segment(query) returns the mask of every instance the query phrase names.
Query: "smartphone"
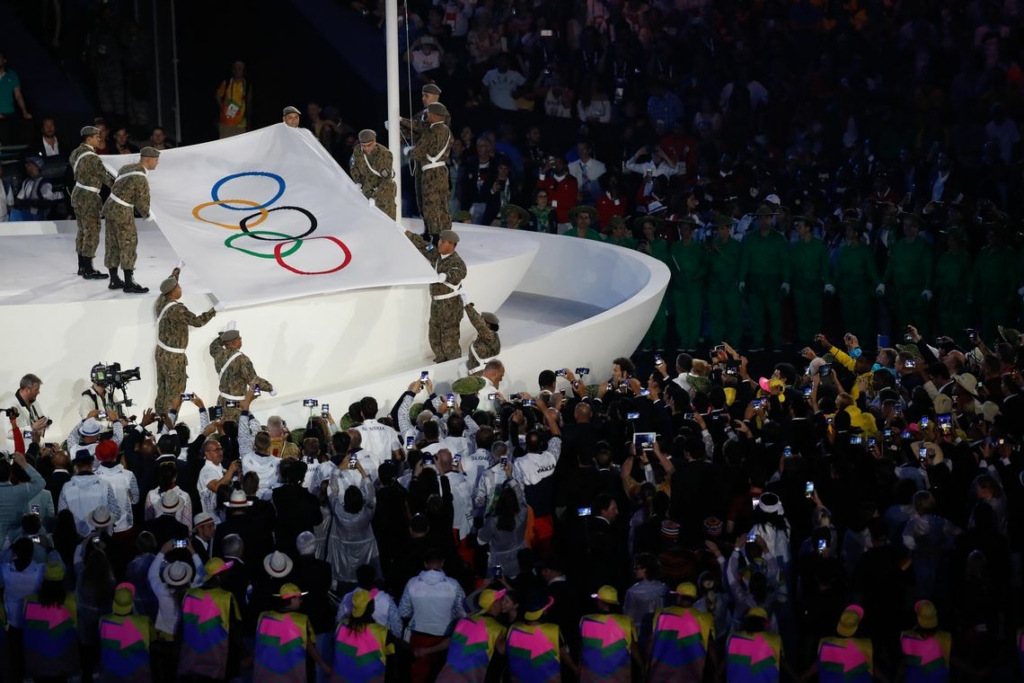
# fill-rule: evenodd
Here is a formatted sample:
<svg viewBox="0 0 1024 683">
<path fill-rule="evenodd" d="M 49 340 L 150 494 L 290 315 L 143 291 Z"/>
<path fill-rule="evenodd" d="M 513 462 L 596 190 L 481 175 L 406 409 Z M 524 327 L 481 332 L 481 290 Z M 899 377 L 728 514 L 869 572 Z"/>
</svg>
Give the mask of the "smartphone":
<svg viewBox="0 0 1024 683">
<path fill-rule="evenodd" d="M 590 374 L 590 369 L 585 367 L 579 367 L 575 369 L 575 374 L 578 376 L 584 376 Z"/>
<path fill-rule="evenodd" d="M 565 369 L 560 369 L 555 371 L 555 376 L 558 377 L 566 377 L 566 373 Z"/>
<path fill-rule="evenodd" d="M 966 330 L 969 341 L 973 343 L 978 343 L 978 334 L 976 330 L 972 329 L 968 329 Z"/>
<path fill-rule="evenodd" d="M 863 439 L 860 435 L 855 435 L 850 437 L 849 442 L 852 445 L 863 445 Z"/>
<path fill-rule="evenodd" d="M 235 408 L 239 407 L 239 401 L 231 399 L 225 399 L 225 407 L 230 408 Z"/>
<path fill-rule="evenodd" d="M 919 456 L 920 460 L 925 461 L 928 455 L 928 448 L 924 446 L 919 448 Z"/>
<path fill-rule="evenodd" d="M 805 498 L 811 498 L 815 491 L 815 487 L 813 482 L 809 481 L 805 484 Z"/>
<path fill-rule="evenodd" d="M 321 404 L 321 411 L 322 417 L 326 418 L 328 416 L 330 408 L 329 404 L 325 403 L 326 404 Z"/>
<path fill-rule="evenodd" d="M 543 37 L 552 37 L 553 35 L 553 30 L 547 29 L 542 29 L 540 32 L 540 36 Z"/>
<path fill-rule="evenodd" d="M 643 450 L 653 450 L 653 447 L 656 436 L 656 432 L 638 432 L 634 434 L 634 443 Z"/>
<path fill-rule="evenodd" d="M 211 420 L 217 420 L 223 418 L 223 408 L 219 406 L 215 406 L 208 408 L 208 414 Z"/>
<path fill-rule="evenodd" d="M 181 392 L 180 397 L 182 401 L 189 401 L 193 400 L 194 396 L 194 392 L 185 392 L 187 393 L 182 393 Z"/>
<path fill-rule="evenodd" d="M 648 389 L 644 388 L 642 390 L 641 388 L 639 395 L 642 397 L 648 397 L 650 396 L 650 392 Z"/>
<path fill-rule="evenodd" d="M 349 469 L 357 469 L 358 458 L 352 455 L 349 460 Z M 424 463 L 428 462 L 424 458 Z"/>
<path fill-rule="evenodd" d="M 756 496 L 751 498 L 752 506 L 753 509 L 756 509 L 758 506 L 760 501 L 760 497 Z"/>
<path fill-rule="evenodd" d="M 828 547 L 828 543 L 826 539 L 819 539 L 817 545 L 817 551 L 820 553 L 824 553 Z"/>
<path fill-rule="evenodd" d="M 583 517 L 590 516 L 592 513 L 592 507 L 578 507 L 577 512 L 578 516 Z"/>
<path fill-rule="evenodd" d="M 107 420 L 109 414 L 105 411 L 100 411 L 97 416 L 97 419 L 101 421 L 106 420 Z"/>
<path fill-rule="evenodd" d="M 902 439 L 908 439 L 912 438 L 911 433 L 909 430 L 903 430 L 900 435 Z"/>
<path fill-rule="evenodd" d="M 924 415 L 922 415 L 919 421 L 919 425 L 923 428 L 929 426 L 929 420 L 928 416 Z"/>
<path fill-rule="evenodd" d="M 834 421 L 834 420 L 833 416 L 829 415 L 830 416 L 826 416 L 826 424 L 828 425 L 832 425 Z"/>
<path fill-rule="evenodd" d="M 492 394 L 488 394 L 487 398 L 492 401 L 500 399 L 497 393 L 490 393 Z"/>
<path fill-rule="evenodd" d="M 747 538 L 747 542 L 750 543 L 755 543 L 756 541 L 757 536 L 755 530 L 752 529 L 748 534 Z"/>
<path fill-rule="evenodd" d="M 173 547 L 179 549 L 187 547 L 187 540 L 183 539 L 177 539 L 173 541 Z"/>
<path fill-rule="evenodd" d="M 406 442 L 405 447 L 407 450 L 413 448 L 415 441 L 415 436 L 411 435 L 406 437 Z"/>
<path fill-rule="evenodd" d="M 909 369 L 913 369 L 916 368 L 916 360 L 912 359 L 906 359 L 903 366 Z"/>
<path fill-rule="evenodd" d="M 432 456 L 427 456 L 429 457 L 424 457 L 422 461 L 425 466 L 433 466 L 434 464 L 434 460 Z"/>
<path fill-rule="evenodd" d="M 41 543 L 41 539 L 39 535 L 35 534 L 36 535 L 31 535 L 30 537 L 33 543 L 37 543 L 37 544 Z"/>
<path fill-rule="evenodd" d="M 521 402 L 524 407 L 529 406 L 536 406 L 536 400 L 531 398 L 532 399 L 526 399 Z"/>
<path fill-rule="evenodd" d="M 461 455 L 459 454 L 455 454 L 452 459 L 453 465 L 458 465 L 461 461 Z"/>
<path fill-rule="evenodd" d="M 819 375 L 823 377 L 831 376 L 832 368 L 832 364 L 826 363 L 820 367 L 819 371 Z"/>
<path fill-rule="evenodd" d="M 614 390 L 614 386 L 613 382 L 609 381 L 606 386 L 606 390 L 608 391 L 612 391 Z"/>
<path fill-rule="evenodd" d="M 803 391 L 803 395 L 805 399 L 809 400 L 812 396 L 812 391 L 813 387 L 805 387 Z"/>
<path fill-rule="evenodd" d="M 873 448 L 875 447 L 877 442 L 875 438 L 871 436 L 868 440 L 868 443 L 869 447 Z"/>
<path fill-rule="evenodd" d="M 785 446 L 783 450 L 783 456 L 788 458 L 792 456 L 792 448 L 789 446 Z"/>
<path fill-rule="evenodd" d="M 760 410 L 767 400 L 763 398 L 753 399 L 753 406 L 754 410 Z"/>
<path fill-rule="evenodd" d="M 655 354 L 654 358 L 656 367 L 664 364 L 664 360 L 660 354 Z"/>
<path fill-rule="evenodd" d="M 31 430 L 23 430 L 23 438 L 26 440 L 31 440 L 33 437 L 33 431 Z"/>
<path fill-rule="evenodd" d="M 902 407 L 900 403 L 894 403 L 893 406 L 893 412 L 896 416 L 897 415 L 901 414 L 902 410 Z"/>
<path fill-rule="evenodd" d="M 424 387 L 426 382 L 429 378 L 429 371 L 422 371 L 420 377 L 420 385 L 421 389 Z"/>
<path fill-rule="evenodd" d="M 580 383 L 578 380 L 574 380 L 572 383 L 572 385 L 574 389 L 578 389 L 580 387 Z"/>
<path fill-rule="evenodd" d="M 38 504 L 35 504 L 31 505 L 31 512 L 32 514 L 39 515 L 41 510 L 40 506 Z"/>
<path fill-rule="evenodd" d="M 729 360 L 731 361 L 727 361 L 726 366 L 725 374 L 734 376 L 738 374 L 739 366 L 737 362 Z"/>
<path fill-rule="evenodd" d="M 639 412 L 628 412 L 626 416 L 628 420 L 635 420 L 639 419 L 640 415 Z"/>
<path fill-rule="evenodd" d="M 448 408 L 452 408 L 454 407 L 455 399 L 454 394 L 449 393 L 446 397 L 446 403 Z"/>
<path fill-rule="evenodd" d="M 506 467 L 508 463 L 508 457 L 506 456 L 502 456 L 499 462 L 502 467 Z"/>
<path fill-rule="evenodd" d="M 940 429 L 944 435 L 950 434 L 952 430 L 952 418 L 951 414 L 941 414 L 937 416 L 937 421 Z"/>
<path fill-rule="evenodd" d="M 304 399 L 302 403 L 303 407 L 313 408 L 318 407 L 319 403 L 318 399 L 308 398 L 309 399 Z"/>
<path fill-rule="evenodd" d="M 893 433 L 891 428 L 886 428 L 884 431 L 884 436 L 886 439 L 890 439 L 892 437 Z"/>
<path fill-rule="evenodd" d="M 253 397 L 257 397 L 261 396 L 261 390 L 259 384 L 255 384 L 253 387 Z"/>
<path fill-rule="evenodd" d="M 501 578 L 503 575 L 503 568 L 500 564 L 493 567 L 493 578 Z"/>
<path fill-rule="evenodd" d="M 692 412 L 688 413 L 684 413 L 684 419 L 687 420 L 695 420 L 696 414 Z"/>
</svg>

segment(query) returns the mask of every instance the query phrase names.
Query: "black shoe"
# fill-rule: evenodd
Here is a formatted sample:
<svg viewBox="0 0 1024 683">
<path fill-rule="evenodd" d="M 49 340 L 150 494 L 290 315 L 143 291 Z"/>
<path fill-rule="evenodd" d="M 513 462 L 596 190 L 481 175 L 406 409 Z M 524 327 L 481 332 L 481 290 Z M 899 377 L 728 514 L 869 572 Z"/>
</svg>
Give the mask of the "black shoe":
<svg viewBox="0 0 1024 683">
<path fill-rule="evenodd" d="M 93 280 L 107 279 L 108 275 L 94 269 L 92 263 L 92 259 L 87 257 L 81 257 L 83 263 L 79 273 L 84 279 Z"/>
<path fill-rule="evenodd" d="M 125 270 L 125 279 L 123 287 L 123 291 L 126 293 L 139 294 L 147 293 L 149 289 L 140 285 L 133 280 L 133 270 Z"/>
<path fill-rule="evenodd" d="M 118 277 L 117 270 L 116 268 L 112 268 L 108 269 L 110 280 L 108 288 L 112 290 L 119 289 L 123 289 L 125 283 Z"/>
</svg>

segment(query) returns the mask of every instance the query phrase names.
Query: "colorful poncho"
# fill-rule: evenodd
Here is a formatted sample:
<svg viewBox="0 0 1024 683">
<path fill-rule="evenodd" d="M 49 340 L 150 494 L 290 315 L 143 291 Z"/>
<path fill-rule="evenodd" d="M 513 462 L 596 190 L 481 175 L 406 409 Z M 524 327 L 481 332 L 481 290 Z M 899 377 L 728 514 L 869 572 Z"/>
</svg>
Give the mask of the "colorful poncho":
<svg viewBox="0 0 1024 683">
<path fill-rule="evenodd" d="M 134 615 L 125 616 L 111 614 L 101 618 L 99 624 L 101 681 L 130 681 L 134 683 L 151 680 L 150 659 L 150 644 L 153 632 L 152 622 L 146 617 Z"/>
<path fill-rule="evenodd" d="M 582 641 L 580 683 L 631 683 L 631 651 L 637 637 L 635 626 L 629 617 L 616 614 L 594 614 L 583 617 L 580 623 Z"/>
<path fill-rule="evenodd" d="M 751 633 L 740 631 L 729 637 L 727 644 L 727 680 L 731 683 L 778 683 L 780 676 L 780 665 L 782 649 L 781 639 L 778 635 L 764 632 Z"/>
<path fill-rule="evenodd" d="M 913 630 L 901 633 L 901 649 L 905 666 L 905 682 L 910 683 L 941 683 L 949 680 L 950 672 L 951 635 L 947 632 L 939 631 L 926 638 Z"/>
<path fill-rule="evenodd" d="M 558 626 L 553 624 L 529 624 L 520 622 L 513 625 L 508 634 L 508 646 L 509 666 L 512 683 L 559 683 L 561 679 L 560 644 L 561 638 Z"/>
<path fill-rule="evenodd" d="M 820 640 L 818 653 L 819 683 L 870 683 L 873 679 L 873 650 L 871 641 L 867 639 L 834 637 Z"/>
<path fill-rule="evenodd" d="M 191 588 L 186 592 L 182 606 L 182 632 L 179 674 L 203 676 L 221 679 L 226 677 L 229 645 L 228 633 L 232 621 L 241 621 L 239 608 L 233 594 L 220 588 Z"/>
<path fill-rule="evenodd" d="M 28 597 L 25 603 L 24 637 L 25 667 L 26 675 L 32 678 L 63 677 L 75 675 L 79 670 L 79 642 L 77 630 L 77 603 L 74 595 L 67 595 L 62 606 L 43 606 L 38 600 L 38 596 Z"/>
<path fill-rule="evenodd" d="M 436 683 L 483 683 L 497 642 L 507 634 L 507 628 L 489 615 L 464 617 L 456 623 L 447 654 L 447 661 L 438 678 Z"/>
<path fill-rule="evenodd" d="M 714 621 L 712 615 L 693 608 L 669 607 L 656 612 L 652 624 L 652 645 L 649 682 L 656 683 L 700 682 L 703 678 L 709 640 L 714 634 Z"/>
<path fill-rule="evenodd" d="M 331 683 L 384 683 L 387 656 L 395 651 L 392 645 L 387 645 L 388 632 L 386 628 L 378 624 L 368 624 L 361 630 L 352 630 L 344 622 L 338 626 L 335 635 L 334 658 Z"/>
<path fill-rule="evenodd" d="M 269 611 L 261 614 L 257 622 L 253 679 L 255 683 L 306 683 L 306 653 L 308 644 L 316 641 L 308 616 L 298 613 Z"/>
</svg>

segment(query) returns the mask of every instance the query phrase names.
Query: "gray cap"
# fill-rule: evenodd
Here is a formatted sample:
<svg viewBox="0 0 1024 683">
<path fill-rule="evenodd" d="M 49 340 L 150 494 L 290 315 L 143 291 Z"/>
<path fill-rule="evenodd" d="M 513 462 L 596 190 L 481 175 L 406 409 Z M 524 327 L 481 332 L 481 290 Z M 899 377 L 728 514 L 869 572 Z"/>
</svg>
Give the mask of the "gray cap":
<svg viewBox="0 0 1024 683">
<path fill-rule="evenodd" d="M 140 158 L 160 158 L 160 151 L 155 148 L 150 146 L 146 146 L 140 150 Z"/>
<path fill-rule="evenodd" d="M 79 134 L 83 137 L 89 137 L 95 135 L 100 135 L 100 130 L 96 126 L 90 125 L 82 127 Z"/>
<path fill-rule="evenodd" d="M 178 286 L 178 282 L 176 278 L 170 277 L 162 281 L 159 287 L 161 294 L 167 294 L 171 292 Z"/>
<path fill-rule="evenodd" d="M 442 103 L 438 102 L 434 102 L 427 106 L 427 113 L 437 115 L 443 117 L 447 117 L 449 113 L 446 107 Z"/>
<path fill-rule="evenodd" d="M 301 115 L 301 113 L 296 107 L 292 106 L 288 106 L 283 109 L 283 116 L 291 114 Z"/>
<path fill-rule="evenodd" d="M 422 94 L 430 94 L 440 96 L 442 93 L 441 89 L 435 84 L 431 83 L 422 86 L 421 91 Z"/>
<path fill-rule="evenodd" d="M 439 236 L 440 240 L 444 240 L 452 243 L 457 245 L 460 239 L 459 235 L 455 231 L 451 230 L 443 230 Z"/>
<path fill-rule="evenodd" d="M 358 134 L 358 141 L 364 144 L 372 142 L 376 140 L 376 132 L 370 129 L 362 129 Z"/>
<path fill-rule="evenodd" d="M 236 330 L 226 330 L 219 335 L 220 342 L 226 343 L 231 342 L 235 340 L 240 339 L 240 333 Z"/>
<path fill-rule="evenodd" d="M 484 312 L 481 316 L 486 323 L 497 326 L 499 325 L 499 319 L 494 313 L 488 312 Z"/>
</svg>

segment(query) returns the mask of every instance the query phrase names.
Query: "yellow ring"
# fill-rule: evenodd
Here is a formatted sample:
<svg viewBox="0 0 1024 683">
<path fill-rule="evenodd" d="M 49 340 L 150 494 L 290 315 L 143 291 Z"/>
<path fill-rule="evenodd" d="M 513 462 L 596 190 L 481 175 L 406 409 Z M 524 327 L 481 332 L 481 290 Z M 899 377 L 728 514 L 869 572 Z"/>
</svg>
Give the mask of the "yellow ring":
<svg viewBox="0 0 1024 683">
<path fill-rule="evenodd" d="M 212 206 L 219 206 L 231 203 L 236 203 L 253 207 L 258 209 L 260 216 L 255 222 L 248 224 L 248 227 L 253 228 L 258 226 L 268 218 L 269 212 L 255 201 L 242 199 L 223 199 L 200 204 L 194 207 L 191 214 L 197 219 L 204 222 L 231 230 L 241 230 L 240 224 L 230 224 L 220 223 L 203 218 L 200 214 L 202 209 Z"/>
</svg>

